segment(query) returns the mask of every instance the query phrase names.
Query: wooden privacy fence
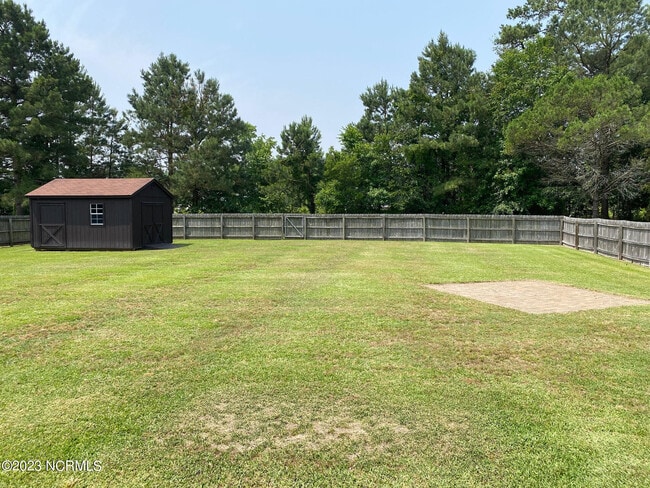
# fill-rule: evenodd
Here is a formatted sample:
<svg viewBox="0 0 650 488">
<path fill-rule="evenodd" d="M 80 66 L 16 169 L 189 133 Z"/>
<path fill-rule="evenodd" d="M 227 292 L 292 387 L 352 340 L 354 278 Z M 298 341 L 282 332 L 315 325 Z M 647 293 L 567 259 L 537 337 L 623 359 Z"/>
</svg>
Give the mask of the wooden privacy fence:
<svg viewBox="0 0 650 488">
<path fill-rule="evenodd" d="M 347 215 L 318 214 L 314 215 L 294 214 L 178 214 L 173 217 L 174 238 L 237 238 L 260 239 L 330 239 L 440 241 L 529 243 L 540 244 L 561 244 L 562 217 L 527 216 L 437 215 Z"/>
<path fill-rule="evenodd" d="M 650 266 L 650 224 L 646 223 L 597 219 L 584 219 L 563 217 L 562 244 L 580 250 L 590 251 L 610 257 Z"/>
<path fill-rule="evenodd" d="M 173 218 L 173 238 L 307 239 L 439 241 L 513 243 L 563 245 L 645 265 L 650 265 L 650 224 L 625 221 L 614 221 L 599 219 L 580 219 L 556 216 L 445 215 L 393 215 L 375 214 L 371 215 L 293 214 L 175 214 Z"/>
<path fill-rule="evenodd" d="M 0 245 L 11 245 L 30 242 L 30 216 L 0 216 Z"/>
</svg>

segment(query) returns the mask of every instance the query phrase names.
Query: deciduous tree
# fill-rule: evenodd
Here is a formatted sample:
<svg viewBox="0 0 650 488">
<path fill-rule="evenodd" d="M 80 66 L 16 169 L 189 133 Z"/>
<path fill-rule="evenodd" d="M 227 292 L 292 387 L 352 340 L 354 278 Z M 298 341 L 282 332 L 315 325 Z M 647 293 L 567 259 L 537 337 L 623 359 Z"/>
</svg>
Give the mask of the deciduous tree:
<svg viewBox="0 0 650 488">
<path fill-rule="evenodd" d="M 527 0 L 525 4 L 508 10 L 508 18 L 516 21 L 516 24 L 502 26 L 497 44 L 503 47 L 522 49 L 526 47 L 528 42 L 541 36 L 546 37 L 554 42 L 556 52 L 566 57 L 566 63 L 575 68 L 577 73 L 592 76 L 600 74 L 612 74 L 617 60 L 623 53 L 628 43 L 639 35 L 647 34 L 649 21 L 647 7 L 642 0 Z"/>
<path fill-rule="evenodd" d="M 639 157 L 650 144 L 650 118 L 646 105 L 641 104 L 641 89 L 625 77 L 599 75 L 592 78 L 576 79 L 568 76 L 550 93 L 538 100 L 534 107 L 510 123 L 506 132 L 506 153 L 513 155 L 526 155 L 532 157 L 552 180 L 563 182 L 575 182 L 592 199 L 592 217 L 609 218 L 609 204 L 611 197 L 617 194 L 624 198 L 631 198 L 637 193 L 648 176 Z"/>
</svg>

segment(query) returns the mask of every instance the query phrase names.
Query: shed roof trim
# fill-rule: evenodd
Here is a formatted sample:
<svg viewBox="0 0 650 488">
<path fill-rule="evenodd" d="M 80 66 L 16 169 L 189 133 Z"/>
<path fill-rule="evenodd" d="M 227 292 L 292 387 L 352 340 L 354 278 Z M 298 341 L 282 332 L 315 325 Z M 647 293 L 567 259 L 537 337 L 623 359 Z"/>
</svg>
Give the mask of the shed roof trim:
<svg viewBox="0 0 650 488">
<path fill-rule="evenodd" d="M 107 196 L 118 197 L 125 196 L 131 196 L 152 182 L 156 181 L 152 178 L 122 178 L 104 179 L 96 178 L 92 179 L 74 178 L 68 179 L 56 179 L 51 181 L 27 194 L 28 197 L 84 197 Z"/>
</svg>

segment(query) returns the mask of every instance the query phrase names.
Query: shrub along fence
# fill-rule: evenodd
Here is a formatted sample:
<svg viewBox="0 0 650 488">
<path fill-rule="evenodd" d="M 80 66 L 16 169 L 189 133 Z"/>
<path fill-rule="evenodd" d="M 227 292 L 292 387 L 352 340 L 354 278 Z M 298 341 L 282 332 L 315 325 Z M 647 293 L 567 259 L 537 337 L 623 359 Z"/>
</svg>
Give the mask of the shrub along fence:
<svg viewBox="0 0 650 488">
<path fill-rule="evenodd" d="M 563 245 L 645 265 L 650 265 L 650 223 L 550 216 L 446 215 L 401 215 L 379 214 L 355 215 L 331 214 L 174 214 L 173 219 L 173 237 L 177 239 L 205 238 L 278 239 L 398 240 L 512 243 Z M 10 245 L 30 242 L 30 221 L 28 216 L 0 216 L 0 245 Z"/>
</svg>

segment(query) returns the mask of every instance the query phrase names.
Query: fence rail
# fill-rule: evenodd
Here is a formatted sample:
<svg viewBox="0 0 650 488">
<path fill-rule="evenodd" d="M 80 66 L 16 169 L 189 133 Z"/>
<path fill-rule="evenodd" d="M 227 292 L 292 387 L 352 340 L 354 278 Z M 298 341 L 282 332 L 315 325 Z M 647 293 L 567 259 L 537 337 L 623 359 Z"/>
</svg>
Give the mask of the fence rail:
<svg viewBox="0 0 650 488">
<path fill-rule="evenodd" d="M 8 245 L 12 246 L 15 244 L 30 243 L 30 216 L 0 216 L 0 245 Z"/>
<path fill-rule="evenodd" d="M 562 245 L 644 265 L 650 265 L 650 223 L 550 216 L 445 215 L 323 214 L 310 215 L 302 214 L 174 214 L 172 220 L 174 238 L 269 239 L 308 239 L 434 241 L 515 243 Z M 11 245 L 30 242 L 30 216 L 0 216 L 0 245 Z"/>
</svg>

